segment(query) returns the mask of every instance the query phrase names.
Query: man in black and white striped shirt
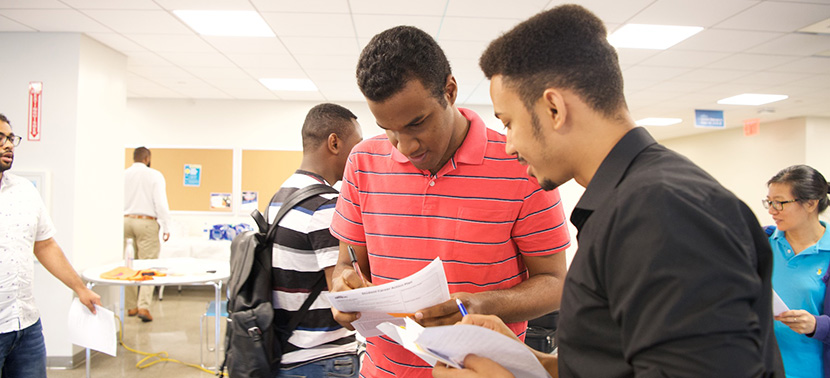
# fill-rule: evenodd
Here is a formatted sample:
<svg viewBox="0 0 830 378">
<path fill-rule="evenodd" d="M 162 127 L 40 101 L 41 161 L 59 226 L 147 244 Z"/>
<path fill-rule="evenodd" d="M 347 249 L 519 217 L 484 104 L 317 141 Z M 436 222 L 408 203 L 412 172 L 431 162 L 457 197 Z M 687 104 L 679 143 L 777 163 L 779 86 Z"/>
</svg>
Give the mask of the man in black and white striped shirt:
<svg viewBox="0 0 830 378">
<path fill-rule="evenodd" d="M 329 229 L 337 198 L 336 194 L 324 194 L 309 199 L 291 209 L 280 221 L 273 250 L 273 300 L 276 321 L 286 325 L 308 297 L 314 283 L 324 274 L 329 281 L 339 253 L 339 241 L 330 234 Z M 332 185 L 341 179 L 351 149 L 362 140 L 361 130 L 354 114 L 343 106 L 326 103 L 313 107 L 308 113 L 302 128 L 303 159 L 299 169 L 282 184 L 268 212 L 271 217 L 276 215 L 283 201 L 300 188 L 314 184 Z M 331 373 L 343 377 L 357 377 L 359 366 L 357 356 L 357 343 L 354 333 L 340 326 L 332 317 L 331 306 L 324 295 L 319 295 L 290 338 L 282 358 L 281 373 L 277 376 L 327 376 Z"/>
</svg>

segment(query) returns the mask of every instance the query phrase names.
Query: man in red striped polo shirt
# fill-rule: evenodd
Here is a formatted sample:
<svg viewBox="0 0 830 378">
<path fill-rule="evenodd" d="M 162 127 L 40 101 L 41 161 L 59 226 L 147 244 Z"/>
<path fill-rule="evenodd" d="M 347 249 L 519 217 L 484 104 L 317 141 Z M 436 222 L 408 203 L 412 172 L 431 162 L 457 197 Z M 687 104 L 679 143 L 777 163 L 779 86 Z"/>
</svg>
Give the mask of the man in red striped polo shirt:
<svg viewBox="0 0 830 378">
<path fill-rule="evenodd" d="M 526 328 L 526 321 L 558 309 L 566 269 L 564 252 L 570 241 L 558 192 L 544 192 L 514 157 L 505 153 L 505 136 L 487 128 L 475 112 L 455 107 L 458 87 L 443 51 L 428 34 L 414 27 L 395 27 L 376 35 L 362 52 L 357 69 L 358 83 L 378 124 L 387 134 L 364 141 L 353 149 L 344 173 L 342 189 L 330 230 L 340 241 L 340 256 L 329 286 L 334 292 L 363 287 L 363 281 L 352 268 L 347 248 L 351 246 L 356 250 L 361 270 L 372 285 L 381 284 L 411 275 L 439 256 L 443 262 L 452 297 L 461 299 L 470 313 L 497 314 L 522 338 Z M 365 377 L 431 376 L 431 367 L 387 337 L 369 337 L 361 375 Z M 415 319 L 425 326 L 452 324 L 460 320 L 461 316 L 454 300 L 415 312 Z M 347 327 L 360 314 L 339 312 L 333 309 L 336 320 Z"/>
</svg>

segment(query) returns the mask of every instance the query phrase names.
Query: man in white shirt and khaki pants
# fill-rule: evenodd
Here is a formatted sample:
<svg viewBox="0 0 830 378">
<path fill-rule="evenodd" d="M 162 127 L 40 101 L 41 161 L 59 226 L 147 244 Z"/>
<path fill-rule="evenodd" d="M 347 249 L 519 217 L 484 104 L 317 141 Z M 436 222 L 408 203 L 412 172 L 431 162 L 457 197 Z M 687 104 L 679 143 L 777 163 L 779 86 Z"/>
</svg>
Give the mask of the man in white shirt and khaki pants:
<svg viewBox="0 0 830 378">
<path fill-rule="evenodd" d="M 151 155 L 150 150 L 145 147 L 139 147 L 134 150 L 133 156 L 134 164 L 125 170 L 124 225 L 124 244 L 129 238 L 134 240 L 136 259 L 153 259 L 158 258 L 160 250 L 159 231 L 163 231 L 163 240 L 167 241 L 169 237 L 169 209 L 167 201 L 165 180 L 162 174 L 157 170 L 150 168 Z M 148 311 L 152 302 L 154 286 L 140 286 L 140 290 L 134 286 L 128 286 L 125 291 L 125 305 L 128 309 L 128 316 L 138 316 L 144 323 L 154 320 Z"/>
</svg>

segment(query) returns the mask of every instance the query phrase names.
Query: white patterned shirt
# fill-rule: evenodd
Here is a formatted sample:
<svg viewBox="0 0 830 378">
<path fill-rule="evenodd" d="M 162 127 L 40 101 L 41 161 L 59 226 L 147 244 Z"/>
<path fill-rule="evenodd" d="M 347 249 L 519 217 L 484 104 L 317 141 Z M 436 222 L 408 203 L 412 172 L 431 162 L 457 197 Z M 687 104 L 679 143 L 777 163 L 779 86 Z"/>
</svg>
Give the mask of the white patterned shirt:
<svg viewBox="0 0 830 378">
<path fill-rule="evenodd" d="M 0 179 L 0 334 L 24 329 L 34 324 L 39 318 L 33 293 L 34 265 L 34 242 L 51 239 L 56 231 L 39 194 L 30 181 L 5 171 Z"/>
</svg>

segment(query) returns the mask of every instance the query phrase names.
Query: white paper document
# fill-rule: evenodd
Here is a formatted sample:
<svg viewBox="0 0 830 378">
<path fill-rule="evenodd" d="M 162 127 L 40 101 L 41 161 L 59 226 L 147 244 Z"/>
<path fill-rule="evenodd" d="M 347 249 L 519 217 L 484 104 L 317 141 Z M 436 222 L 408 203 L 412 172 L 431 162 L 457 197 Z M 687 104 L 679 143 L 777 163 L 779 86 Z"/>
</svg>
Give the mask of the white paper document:
<svg viewBox="0 0 830 378">
<path fill-rule="evenodd" d="M 92 314 L 87 307 L 80 303 L 79 298 L 74 298 L 68 313 L 68 319 L 69 341 L 74 344 L 83 347 L 96 350 L 116 357 L 117 344 L 115 320 L 113 312 L 103 307 L 96 305 L 96 314 Z"/>
<path fill-rule="evenodd" d="M 778 315 L 785 311 L 787 311 L 790 309 L 788 307 L 774 290 L 773 291 L 773 315 Z"/>
<path fill-rule="evenodd" d="M 332 306 L 343 312 L 361 312 L 361 318 L 351 324 L 365 337 L 371 337 L 383 334 L 383 332 L 377 329 L 377 325 L 386 322 L 391 322 L 397 325 L 403 325 L 403 316 L 444 302 L 450 299 L 448 284 L 441 260 L 437 258 L 421 270 L 403 279 L 381 285 L 341 292 L 325 293 Z"/>
<path fill-rule="evenodd" d="M 408 317 L 404 328 L 387 323 L 378 326 L 390 337 L 431 365 L 440 361 L 457 368 L 463 368 L 464 358 L 469 354 L 473 354 L 493 360 L 508 370 L 517 378 L 537 378 L 550 376 L 532 353 L 524 344 L 504 335 L 486 328 L 472 325 L 458 324 L 451 326 L 444 326 L 423 328 Z"/>
</svg>

